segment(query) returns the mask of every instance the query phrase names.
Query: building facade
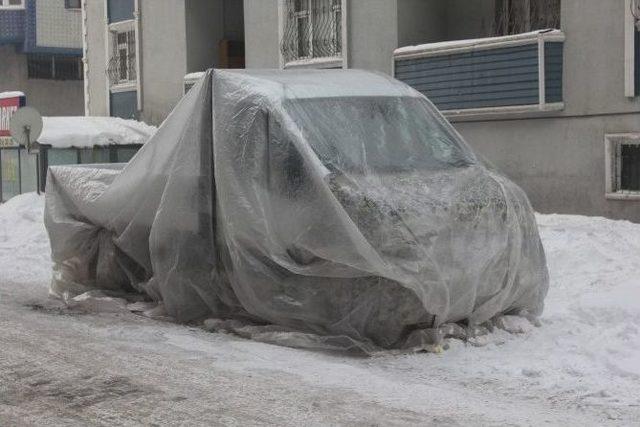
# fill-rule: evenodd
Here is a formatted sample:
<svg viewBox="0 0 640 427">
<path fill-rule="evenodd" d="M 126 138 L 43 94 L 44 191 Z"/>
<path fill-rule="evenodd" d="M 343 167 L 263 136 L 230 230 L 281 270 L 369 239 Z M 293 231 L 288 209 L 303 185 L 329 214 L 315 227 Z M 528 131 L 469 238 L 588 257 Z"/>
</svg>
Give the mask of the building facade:
<svg viewBox="0 0 640 427">
<path fill-rule="evenodd" d="M 238 0 L 83 0 L 83 28 L 85 68 L 85 110 L 88 115 L 133 118 L 157 125 L 163 121 L 184 94 L 184 75 L 214 67 L 243 66 L 243 3 Z"/>
<path fill-rule="evenodd" d="M 246 44 L 246 61 L 249 68 L 284 68 L 307 67 L 362 68 L 394 75 L 425 94 L 437 105 L 478 153 L 524 188 L 537 211 L 604 216 L 640 222 L 640 24 L 640 1 L 633 0 L 245 0 Z"/>
<path fill-rule="evenodd" d="M 83 90 L 81 19 L 80 0 L 0 0 L 0 92 L 9 91 L 19 91 L 25 93 L 28 105 L 37 109 L 44 115 L 54 116 L 67 115 L 80 115 L 84 113 Z"/>
</svg>

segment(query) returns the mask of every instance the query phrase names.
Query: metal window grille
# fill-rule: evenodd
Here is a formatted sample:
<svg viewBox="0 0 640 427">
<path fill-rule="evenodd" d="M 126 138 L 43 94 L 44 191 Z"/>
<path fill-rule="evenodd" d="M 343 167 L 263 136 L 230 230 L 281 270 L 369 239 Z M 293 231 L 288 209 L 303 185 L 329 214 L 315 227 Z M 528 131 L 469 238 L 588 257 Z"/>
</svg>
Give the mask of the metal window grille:
<svg viewBox="0 0 640 427">
<path fill-rule="evenodd" d="M 72 56 L 46 55 L 42 54 L 30 54 L 27 59 L 27 63 L 28 79 L 35 79 L 71 80 L 83 80 L 83 66 L 81 58 Z"/>
<path fill-rule="evenodd" d="M 561 24 L 561 0 L 497 0 L 496 5 L 493 35 L 500 36 L 516 34 L 528 32 L 540 29 L 553 28 L 559 29 Z"/>
<path fill-rule="evenodd" d="M 337 57 L 341 55 L 342 49 L 342 0 L 285 0 L 285 13 L 283 37 L 281 43 L 281 52 L 286 62 L 305 59 L 329 57 Z"/>
<path fill-rule="evenodd" d="M 112 32 L 113 41 L 112 45 L 113 49 L 111 57 L 108 64 L 107 71 L 111 85 L 133 82 L 137 80 L 136 69 L 136 54 L 135 33 L 134 29 L 122 32 Z"/>
<path fill-rule="evenodd" d="M 614 165 L 615 189 L 616 192 L 640 192 L 640 144 L 631 142 L 621 142 L 616 144 L 614 153 L 615 157 L 613 164 Z"/>
</svg>

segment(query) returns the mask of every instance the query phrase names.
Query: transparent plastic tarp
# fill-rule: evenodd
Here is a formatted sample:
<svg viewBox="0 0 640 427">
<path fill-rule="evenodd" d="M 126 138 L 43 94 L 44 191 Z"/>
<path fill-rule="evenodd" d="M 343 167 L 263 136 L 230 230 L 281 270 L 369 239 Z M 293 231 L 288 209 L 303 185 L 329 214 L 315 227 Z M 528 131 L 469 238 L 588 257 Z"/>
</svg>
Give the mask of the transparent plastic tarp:
<svg viewBox="0 0 640 427">
<path fill-rule="evenodd" d="M 49 170 L 45 217 L 55 265 L 52 293 L 76 295 L 89 290 L 142 293 L 163 304 L 168 314 L 180 322 L 209 319 L 213 329 L 232 330 L 244 336 L 306 347 L 377 349 L 405 347 L 436 342 L 444 324 L 479 325 L 503 314 L 540 315 L 548 286 L 548 272 L 533 213 L 524 191 L 501 175 L 483 165 L 460 136 L 427 99 L 409 87 L 383 75 L 353 70 L 301 71 L 212 71 L 191 89 L 154 136 L 122 170 L 91 167 L 54 167 Z"/>
</svg>

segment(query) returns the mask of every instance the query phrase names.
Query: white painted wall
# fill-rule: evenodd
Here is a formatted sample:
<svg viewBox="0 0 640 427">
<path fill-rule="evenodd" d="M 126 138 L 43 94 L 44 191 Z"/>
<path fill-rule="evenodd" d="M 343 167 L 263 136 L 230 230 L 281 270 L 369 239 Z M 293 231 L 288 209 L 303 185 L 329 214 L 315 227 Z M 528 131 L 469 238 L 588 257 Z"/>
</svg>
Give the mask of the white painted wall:
<svg viewBox="0 0 640 427">
<path fill-rule="evenodd" d="M 64 0 L 37 0 L 36 5 L 36 42 L 37 46 L 44 47 L 69 48 L 78 49 L 82 49 L 82 18 L 80 10 L 67 10 L 64 6 Z M 92 2 L 100 3 L 98 0 L 92 0 Z"/>
</svg>

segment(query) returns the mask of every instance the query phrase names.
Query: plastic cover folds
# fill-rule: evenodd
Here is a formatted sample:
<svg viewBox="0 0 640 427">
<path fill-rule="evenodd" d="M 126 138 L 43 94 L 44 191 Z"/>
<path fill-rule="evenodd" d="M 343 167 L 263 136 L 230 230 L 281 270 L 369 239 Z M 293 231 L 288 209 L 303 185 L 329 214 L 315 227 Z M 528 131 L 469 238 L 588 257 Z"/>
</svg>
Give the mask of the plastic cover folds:
<svg viewBox="0 0 640 427">
<path fill-rule="evenodd" d="M 92 289 L 142 293 L 163 304 L 168 314 L 180 322 L 216 318 L 213 328 L 234 330 L 242 335 L 291 345 L 372 350 L 380 348 L 405 348 L 421 343 L 434 343 L 444 324 L 479 325 L 503 313 L 541 314 L 548 285 L 548 272 L 532 209 L 522 189 L 481 163 L 453 128 L 420 93 L 388 77 L 361 71 L 213 71 L 194 86 L 143 149 L 122 169 L 93 166 L 53 167 L 49 171 L 45 212 L 55 266 L 52 293 L 75 295 Z"/>
</svg>

